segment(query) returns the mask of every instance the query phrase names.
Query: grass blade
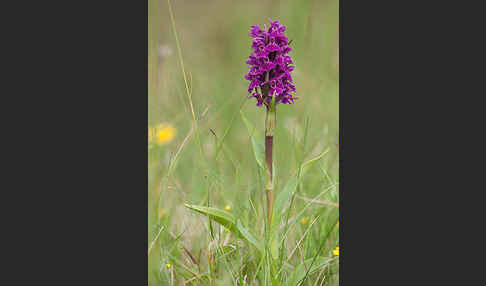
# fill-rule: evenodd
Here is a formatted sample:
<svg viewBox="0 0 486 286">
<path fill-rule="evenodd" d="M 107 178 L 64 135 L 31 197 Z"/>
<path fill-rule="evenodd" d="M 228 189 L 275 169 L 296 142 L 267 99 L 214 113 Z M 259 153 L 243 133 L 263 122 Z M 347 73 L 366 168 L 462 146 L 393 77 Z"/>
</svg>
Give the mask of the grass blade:
<svg viewBox="0 0 486 286">
<path fill-rule="evenodd" d="M 292 274 L 291 277 L 291 281 L 292 282 L 287 285 L 298 285 L 297 283 L 303 279 L 307 276 L 314 273 L 315 272 L 320 269 L 329 262 L 330 259 L 326 257 L 317 257 L 314 262 L 314 258 L 306 259 L 303 263 L 299 264 Z"/>
<path fill-rule="evenodd" d="M 240 111 L 241 115 L 241 116 L 250 135 L 255 158 L 259 166 L 263 169 L 265 169 L 265 154 L 264 147 L 262 143 L 263 142 L 264 142 L 263 136 L 259 131 L 258 133 L 256 129 L 250 121 L 244 116 L 243 112 Z"/>
</svg>

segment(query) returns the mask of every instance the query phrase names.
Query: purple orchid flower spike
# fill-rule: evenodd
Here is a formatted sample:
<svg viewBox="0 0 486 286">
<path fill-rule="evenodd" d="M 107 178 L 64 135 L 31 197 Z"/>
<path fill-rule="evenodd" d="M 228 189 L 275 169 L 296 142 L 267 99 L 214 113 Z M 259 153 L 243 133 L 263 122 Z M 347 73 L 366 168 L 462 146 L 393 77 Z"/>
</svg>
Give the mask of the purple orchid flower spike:
<svg viewBox="0 0 486 286">
<path fill-rule="evenodd" d="M 294 104 L 294 98 L 292 94 L 296 89 L 292 79 L 291 73 L 294 69 L 292 58 L 287 54 L 292 50 L 289 45 L 289 40 L 284 34 L 286 27 L 277 21 L 273 21 L 269 18 L 270 24 L 268 28 L 265 24 L 262 31 L 259 25 L 255 26 L 251 26 L 249 36 L 253 38 L 252 45 L 252 51 L 246 63 L 249 65 L 249 70 L 245 77 L 250 83 L 248 89 L 250 96 L 256 98 L 258 106 L 266 105 L 265 134 L 265 168 L 266 178 L 265 189 L 267 200 L 267 225 L 271 225 L 274 193 L 273 166 L 273 155 L 274 133 L 276 125 L 276 105 L 279 103 L 290 104 Z"/>
<path fill-rule="evenodd" d="M 259 26 L 252 26 L 249 35 L 253 38 L 252 47 L 253 52 L 246 63 L 250 66 L 249 71 L 244 78 L 250 81 L 248 92 L 252 94 L 249 96 L 257 98 L 257 106 L 265 104 L 268 109 L 274 95 L 275 97 L 275 103 L 294 104 L 294 99 L 291 93 L 296 91 L 290 72 L 294 70 L 293 62 L 291 58 L 288 54 L 291 50 L 288 39 L 284 34 L 286 27 L 280 24 L 278 20 L 273 21 L 269 18 L 270 24 L 267 30 L 265 25 L 263 30 Z"/>
</svg>

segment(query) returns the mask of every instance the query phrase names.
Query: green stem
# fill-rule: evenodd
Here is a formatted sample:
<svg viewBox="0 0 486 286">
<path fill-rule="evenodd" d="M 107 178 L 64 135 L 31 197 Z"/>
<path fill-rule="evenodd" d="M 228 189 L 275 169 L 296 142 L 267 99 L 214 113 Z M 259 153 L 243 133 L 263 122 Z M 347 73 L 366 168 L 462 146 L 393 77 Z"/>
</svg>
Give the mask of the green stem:
<svg viewBox="0 0 486 286">
<path fill-rule="evenodd" d="M 265 124 L 265 145 L 266 171 L 266 184 L 265 186 L 266 190 L 267 208 L 267 212 L 268 226 L 272 225 L 271 224 L 273 206 L 274 196 L 273 166 L 273 144 L 274 134 L 276 123 L 276 112 L 275 97 L 272 97 L 272 101 L 267 109 Z"/>
</svg>

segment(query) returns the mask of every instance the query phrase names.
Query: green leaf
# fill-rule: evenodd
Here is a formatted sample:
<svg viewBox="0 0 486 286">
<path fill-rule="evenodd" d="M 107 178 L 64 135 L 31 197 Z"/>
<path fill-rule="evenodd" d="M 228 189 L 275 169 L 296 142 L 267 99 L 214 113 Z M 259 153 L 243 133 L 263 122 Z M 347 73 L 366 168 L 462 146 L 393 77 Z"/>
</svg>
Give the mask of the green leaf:
<svg viewBox="0 0 486 286">
<path fill-rule="evenodd" d="M 235 231 L 235 219 L 232 214 L 222 210 L 210 207 L 191 205 L 185 204 L 185 207 L 207 216 L 211 219 L 219 223 L 227 228 L 231 231 Z"/>
<path fill-rule="evenodd" d="M 254 246 L 261 252 L 263 252 L 263 248 L 261 245 L 253 236 L 241 223 L 239 220 L 237 220 L 236 227 L 238 231 L 238 235 L 250 243 Z"/>
<path fill-rule="evenodd" d="M 309 258 L 311 259 L 306 259 L 304 262 L 299 264 L 291 275 L 291 282 L 287 284 L 289 285 L 296 285 L 305 277 L 308 267 L 311 265 L 313 258 Z M 328 263 L 329 259 L 330 258 L 324 257 L 317 257 L 311 268 L 309 272 L 309 276 L 310 275 L 319 270 L 322 269 L 323 266 Z"/>
<path fill-rule="evenodd" d="M 249 243 L 256 247 L 260 252 L 263 252 L 263 248 L 260 244 L 248 230 L 242 225 L 240 221 L 235 219 L 232 214 L 222 210 L 210 207 L 191 205 L 185 204 L 185 207 L 207 216 L 211 219 L 219 223 L 224 226 L 228 229 L 236 236 L 245 240 Z"/>
<path fill-rule="evenodd" d="M 258 132 L 254 126 L 252 124 L 244 115 L 242 111 L 240 111 L 243 120 L 250 135 L 255 158 L 259 166 L 263 169 L 265 169 L 265 155 L 264 146 L 263 144 L 264 140 L 262 132 Z"/>
</svg>

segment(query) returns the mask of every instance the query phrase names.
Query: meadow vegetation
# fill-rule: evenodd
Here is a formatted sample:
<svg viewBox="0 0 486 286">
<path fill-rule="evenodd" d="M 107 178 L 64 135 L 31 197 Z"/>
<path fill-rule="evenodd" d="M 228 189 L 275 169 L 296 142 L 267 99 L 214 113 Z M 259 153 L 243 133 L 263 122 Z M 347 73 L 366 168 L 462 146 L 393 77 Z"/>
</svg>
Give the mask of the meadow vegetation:
<svg viewBox="0 0 486 286">
<path fill-rule="evenodd" d="M 172 0 L 149 0 L 148 103 L 148 282 L 152 285 L 338 285 L 339 279 L 339 36 L 339 0 L 267 1 L 204 1 Z M 248 99 L 248 81 L 243 78 L 249 67 L 245 64 L 251 49 L 251 39 L 248 35 L 251 25 L 268 23 L 268 18 L 276 19 L 287 26 L 286 35 L 293 41 L 291 55 L 296 65 L 292 75 L 297 89 L 295 104 L 278 104 L 277 109 L 277 123 L 274 138 L 275 208 L 271 227 L 266 224 L 265 174 L 259 163 L 264 134 L 265 108 L 256 106 L 255 98 Z"/>
</svg>

